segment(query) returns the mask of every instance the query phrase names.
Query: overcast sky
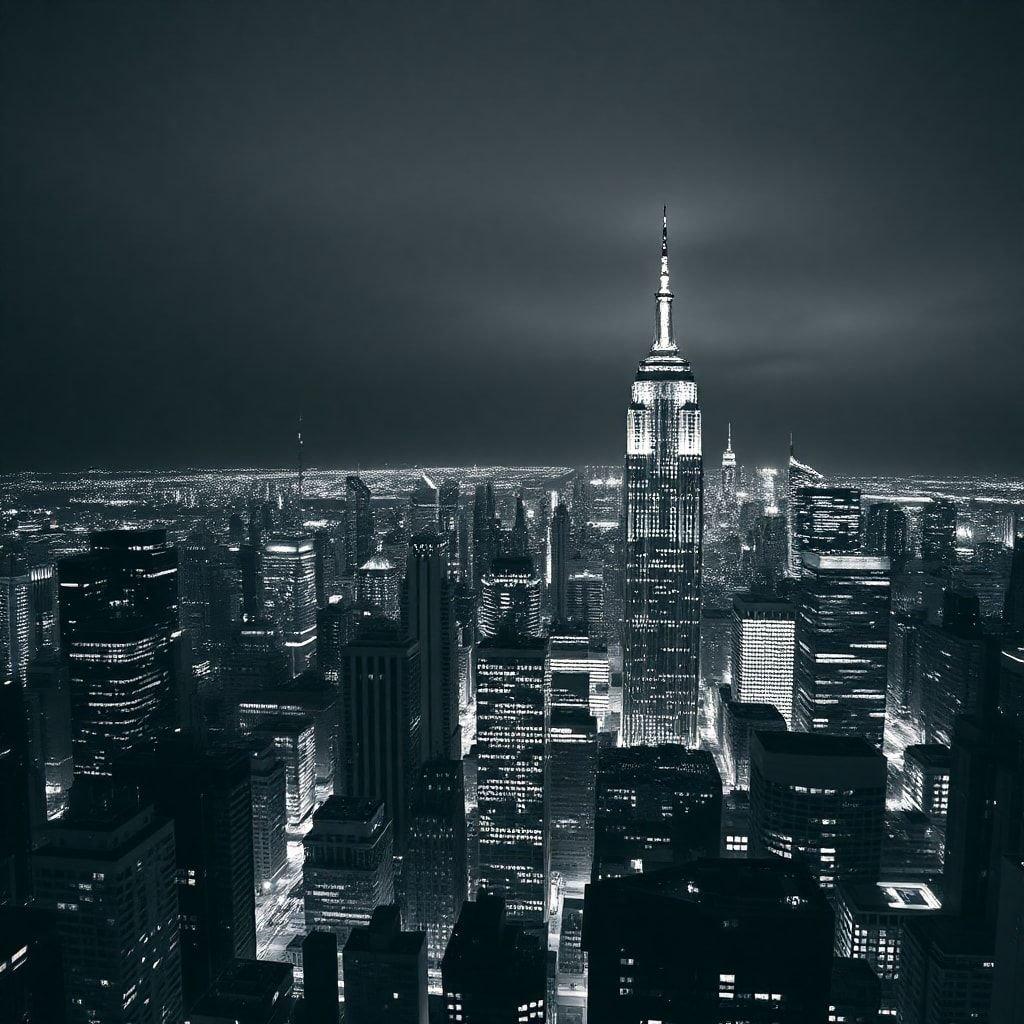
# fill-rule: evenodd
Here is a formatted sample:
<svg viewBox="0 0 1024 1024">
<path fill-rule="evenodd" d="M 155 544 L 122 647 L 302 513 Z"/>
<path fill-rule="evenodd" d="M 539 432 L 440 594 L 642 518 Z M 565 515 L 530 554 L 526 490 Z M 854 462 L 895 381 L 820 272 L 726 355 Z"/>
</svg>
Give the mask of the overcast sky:
<svg viewBox="0 0 1024 1024">
<path fill-rule="evenodd" d="M 295 3 L 8 3 L 0 9 L 0 387 L 4 424 L 0 469 L 285 464 L 293 459 L 295 421 L 301 410 L 311 464 L 620 461 L 630 381 L 652 338 L 661 206 L 669 205 L 676 332 L 701 387 L 708 464 L 716 466 L 730 418 L 741 462 L 781 461 L 791 428 L 803 458 L 831 471 L 1024 471 L 1024 69 L 1024 5 L 1004 3 L 701 3 L 687 4 Z"/>
</svg>

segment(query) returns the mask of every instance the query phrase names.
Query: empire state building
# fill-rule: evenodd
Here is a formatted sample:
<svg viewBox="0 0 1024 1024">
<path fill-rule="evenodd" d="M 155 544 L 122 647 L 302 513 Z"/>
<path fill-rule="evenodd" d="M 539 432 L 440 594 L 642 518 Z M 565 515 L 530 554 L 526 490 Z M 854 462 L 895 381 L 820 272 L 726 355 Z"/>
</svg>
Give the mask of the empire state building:
<svg viewBox="0 0 1024 1024">
<path fill-rule="evenodd" d="M 679 353 L 672 328 L 672 294 L 669 283 L 667 215 L 663 221 L 660 284 L 656 297 L 656 331 L 651 353 L 639 364 L 627 417 L 627 450 L 625 466 L 625 639 L 622 737 L 626 746 L 676 743 L 696 747 L 699 691 L 699 643 L 702 548 L 703 475 L 700 408 L 690 362 Z"/>
</svg>

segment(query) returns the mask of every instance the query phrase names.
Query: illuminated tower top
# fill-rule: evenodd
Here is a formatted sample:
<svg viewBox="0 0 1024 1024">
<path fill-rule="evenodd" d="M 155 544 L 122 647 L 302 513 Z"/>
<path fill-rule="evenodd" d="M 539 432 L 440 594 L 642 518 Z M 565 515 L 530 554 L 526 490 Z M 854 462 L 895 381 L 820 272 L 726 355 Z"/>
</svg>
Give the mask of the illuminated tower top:
<svg viewBox="0 0 1024 1024">
<path fill-rule="evenodd" d="M 652 351 L 657 352 L 676 353 L 677 349 L 673 334 L 672 319 L 672 303 L 674 296 L 670 289 L 668 252 L 667 207 L 663 207 L 663 223 L 660 276 L 660 285 L 656 297 L 656 333 Z"/>
<path fill-rule="evenodd" d="M 727 443 L 727 447 L 723 453 L 722 458 L 722 468 L 736 467 L 736 455 L 732 448 L 731 435 L 731 422 L 728 426 Z"/>
</svg>

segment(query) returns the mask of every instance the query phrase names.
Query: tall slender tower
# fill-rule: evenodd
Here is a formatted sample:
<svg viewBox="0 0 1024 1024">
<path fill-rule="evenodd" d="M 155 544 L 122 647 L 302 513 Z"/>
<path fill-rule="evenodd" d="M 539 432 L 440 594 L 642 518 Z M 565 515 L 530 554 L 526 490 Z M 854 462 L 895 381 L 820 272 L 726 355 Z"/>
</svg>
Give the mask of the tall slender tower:
<svg viewBox="0 0 1024 1024">
<path fill-rule="evenodd" d="M 623 742 L 628 746 L 673 743 L 696 746 L 699 688 L 699 634 L 702 557 L 701 531 L 703 498 L 701 422 L 696 386 L 689 362 L 679 352 L 672 332 L 672 294 L 669 285 L 667 216 L 663 220 L 660 284 L 656 297 L 656 335 L 650 354 L 639 365 L 627 417 L 627 452 L 625 466 L 626 554 Z"/>
<path fill-rule="evenodd" d="M 732 446 L 731 433 L 731 423 L 728 424 L 727 447 L 723 453 L 721 463 L 721 498 L 723 506 L 735 506 L 737 499 L 737 462 L 735 453 Z"/>
<path fill-rule="evenodd" d="M 787 488 L 787 558 L 788 574 L 798 578 L 801 574 L 800 551 L 798 545 L 794 543 L 794 536 L 796 513 L 796 491 L 802 488 L 821 486 L 824 476 L 811 466 L 801 462 L 796 458 L 792 434 L 790 434 Z"/>
</svg>

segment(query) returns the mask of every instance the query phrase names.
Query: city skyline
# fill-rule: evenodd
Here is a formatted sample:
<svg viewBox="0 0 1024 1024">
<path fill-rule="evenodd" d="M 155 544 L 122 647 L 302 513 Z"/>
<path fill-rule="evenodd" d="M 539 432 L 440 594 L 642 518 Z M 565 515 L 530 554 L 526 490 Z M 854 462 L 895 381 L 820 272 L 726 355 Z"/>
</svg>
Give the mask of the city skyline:
<svg viewBox="0 0 1024 1024">
<path fill-rule="evenodd" d="M 384 25 L 368 12 L 264 8 L 240 25 L 218 7 L 103 9 L 11 7 L 5 23 L 0 131 L 9 142 L 1 204 L 6 293 L 0 327 L 8 371 L 23 384 L 7 394 L 20 442 L 0 452 L 0 470 L 291 464 L 295 420 L 304 415 L 310 464 L 608 462 L 618 459 L 623 374 L 642 353 L 654 222 L 663 203 L 673 215 L 678 306 L 686 311 L 687 346 L 703 384 L 710 449 L 722 448 L 729 421 L 741 462 L 782 460 L 790 430 L 808 461 L 842 472 L 1012 472 L 1016 466 L 1014 381 L 1020 372 L 1022 212 L 1014 198 L 1024 156 L 1015 122 L 1021 91 L 1012 41 L 1021 37 L 1021 12 L 1010 7 L 858 5 L 858 12 L 724 5 L 660 8 L 657 22 L 598 5 L 583 19 L 566 12 L 404 12 Z M 387 417 L 375 415 L 382 385 L 393 398 Z M 969 357 L 974 387 L 960 388 L 963 358 Z M 418 401 L 429 379 L 433 402 Z"/>
</svg>

